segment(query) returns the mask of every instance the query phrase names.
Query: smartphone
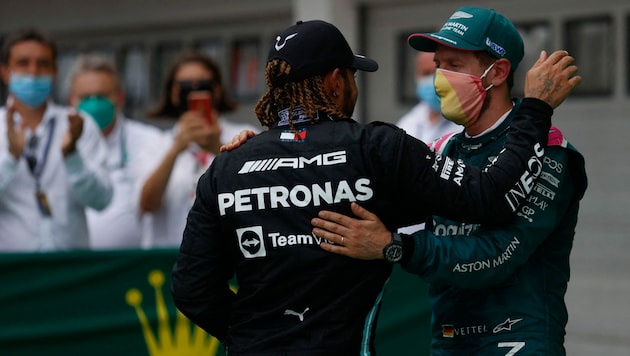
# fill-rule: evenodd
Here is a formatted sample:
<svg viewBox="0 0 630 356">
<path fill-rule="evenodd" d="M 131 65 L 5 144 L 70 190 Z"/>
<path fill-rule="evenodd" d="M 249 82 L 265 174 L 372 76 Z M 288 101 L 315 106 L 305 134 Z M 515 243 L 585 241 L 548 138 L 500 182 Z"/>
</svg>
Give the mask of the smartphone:
<svg viewBox="0 0 630 356">
<path fill-rule="evenodd" d="M 188 96 L 191 92 L 198 91 L 205 91 L 213 94 L 214 82 L 210 80 L 184 80 L 182 81 L 178 81 L 177 83 L 180 89 L 179 92 L 180 105 L 184 111 L 188 110 L 187 104 Z"/>
<path fill-rule="evenodd" d="M 214 126 L 215 124 L 212 114 L 213 105 L 211 95 L 208 91 L 193 91 L 188 94 L 187 102 L 188 110 L 200 112 L 205 119 L 209 125 Z"/>
</svg>

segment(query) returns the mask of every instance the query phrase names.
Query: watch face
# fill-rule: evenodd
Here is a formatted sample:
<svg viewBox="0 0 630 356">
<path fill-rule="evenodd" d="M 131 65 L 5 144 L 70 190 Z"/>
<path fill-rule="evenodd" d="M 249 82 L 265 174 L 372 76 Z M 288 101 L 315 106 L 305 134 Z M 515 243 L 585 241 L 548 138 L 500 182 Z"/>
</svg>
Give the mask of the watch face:
<svg viewBox="0 0 630 356">
<path fill-rule="evenodd" d="M 387 261 L 392 263 L 400 261 L 402 257 L 403 252 L 403 248 L 401 245 L 393 244 L 389 246 L 388 247 L 385 252 L 385 256 L 384 256 Z"/>
</svg>

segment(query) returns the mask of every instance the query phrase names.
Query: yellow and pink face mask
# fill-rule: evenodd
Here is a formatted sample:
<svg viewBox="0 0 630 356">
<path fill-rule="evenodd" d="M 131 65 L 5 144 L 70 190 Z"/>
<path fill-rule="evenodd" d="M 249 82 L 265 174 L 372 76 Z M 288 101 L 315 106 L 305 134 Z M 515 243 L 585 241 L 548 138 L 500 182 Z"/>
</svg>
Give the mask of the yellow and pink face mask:
<svg viewBox="0 0 630 356">
<path fill-rule="evenodd" d="M 435 73 L 434 82 L 436 92 L 440 99 L 440 105 L 442 114 L 445 118 L 458 124 L 467 127 L 479 118 L 488 90 L 494 86 L 491 84 L 487 87 L 483 87 L 482 80 L 493 67 L 494 63 L 484 71 L 480 77 L 474 75 L 446 70 L 438 68 Z"/>
</svg>

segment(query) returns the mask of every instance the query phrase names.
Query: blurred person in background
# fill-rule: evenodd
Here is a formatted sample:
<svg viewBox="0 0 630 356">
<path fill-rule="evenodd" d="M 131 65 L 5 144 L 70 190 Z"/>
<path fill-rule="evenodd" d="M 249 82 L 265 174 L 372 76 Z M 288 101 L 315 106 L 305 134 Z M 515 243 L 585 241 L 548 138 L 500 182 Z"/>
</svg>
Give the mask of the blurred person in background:
<svg viewBox="0 0 630 356">
<path fill-rule="evenodd" d="M 410 135 L 426 143 L 430 143 L 448 133 L 461 131 L 463 129 L 459 125 L 447 120 L 442 116 L 440 106 L 440 101 L 435 89 L 433 82 L 436 65 L 433 59 L 433 54 L 428 52 L 417 52 L 415 65 L 416 94 L 419 101 L 410 111 L 400 118 L 396 125 L 404 130 Z"/>
<path fill-rule="evenodd" d="M 85 211 L 86 206 L 100 211 L 108 206 L 112 198 L 113 190 L 106 167 L 107 153 L 105 143 L 97 126 L 91 118 L 84 114 L 79 115 L 74 109 L 57 105 L 50 99 L 52 84 L 57 74 L 56 57 L 57 53 L 56 46 L 47 36 L 36 29 L 28 28 L 17 30 L 5 37 L 1 53 L 1 77 L 10 92 L 6 105 L 0 109 L 0 251 L 37 251 L 79 249 L 89 248 L 89 235 Z"/>
<path fill-rule="evenodd" d="M 433 54 L 428 52 L 420 52 L 416 55 L 415 70 L 416 92 L 419 103 L 415 105 L 412 109 L 399 120 L 396 125 L 404 130 L 410 135 L 428 144 L 445 135 L 452 132 L 457 132 L 462 130 L 460 126 L 444 118 L 441 113 L 440 104 L 440 99 L 436 93 L 433 82 L 436 65 L 433 59 Z M 410 234 L 416 231 L 424 228 L 424 224 L 417 224 L 411 226 L 400 228 L 398 233 L 403 233 Z"/>
<path fill-rule="evenodd" d="M 88 113 L 95 121 L 106 140 L 108 153 L 107 165 L 114 190 L 112 202 L 103 210 L 88 209 L 87 214 L 91 246 L 96 249 L 135 248 L 141 247 L 142 235 L 138 195 L 133 193 L 138 177 L 138 161 L 143 148 L 149 144 L 162 142 L 163 133 L 160 129 L 125 117 L 122 111 L 125 97 L 118 71 L 113 63 L 103 56 L 92 54 L 79 56 L 69 74 L 70 86 L 69 103 L 80 111 Z"/>
<path fill-rule="evenodd" d="M 149 213 L 145 239 L 153 246 L 162 247 L 179 247 L 188 212 L 194 201 L 197 182 L 202 173 L 207 169 L 218 152 L 221 145 L 228 142 L 242 130 L 260 131 L 255 126 L 229 121 L 225 115 L 235 109 L 236 105 L 228 96 L 222 81 L 220 69 L 212 59 L 199 51 L 188 51 L 181 54 L 168 71 L 159 106 L 148 115 L 153 118 L 170 120 L 175 124 L 160 144 L 146 151 L 147 160 L 143 161 L 141 169 L 145 177 L 140 188 L 140 208 L 143 213 Z M 209 95 L 211 102 L 210 118 L 204 116 L 200 111 L 188 107 L 188 99 L 195 94 Z"/>
</svg>

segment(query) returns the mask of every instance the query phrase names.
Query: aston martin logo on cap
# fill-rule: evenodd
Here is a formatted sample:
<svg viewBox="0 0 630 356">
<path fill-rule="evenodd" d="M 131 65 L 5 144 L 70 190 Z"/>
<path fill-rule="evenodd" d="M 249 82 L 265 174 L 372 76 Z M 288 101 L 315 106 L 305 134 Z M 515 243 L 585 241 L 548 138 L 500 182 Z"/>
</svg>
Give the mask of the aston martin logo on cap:
<svg viewBox="0 0 630 356">
<path fill-rule="evenodd" d="M 457 11 L 449 18 L 452 19 L 468 18 L 472 18 L 474 16 L 464 11 Z"/>
</svg>

